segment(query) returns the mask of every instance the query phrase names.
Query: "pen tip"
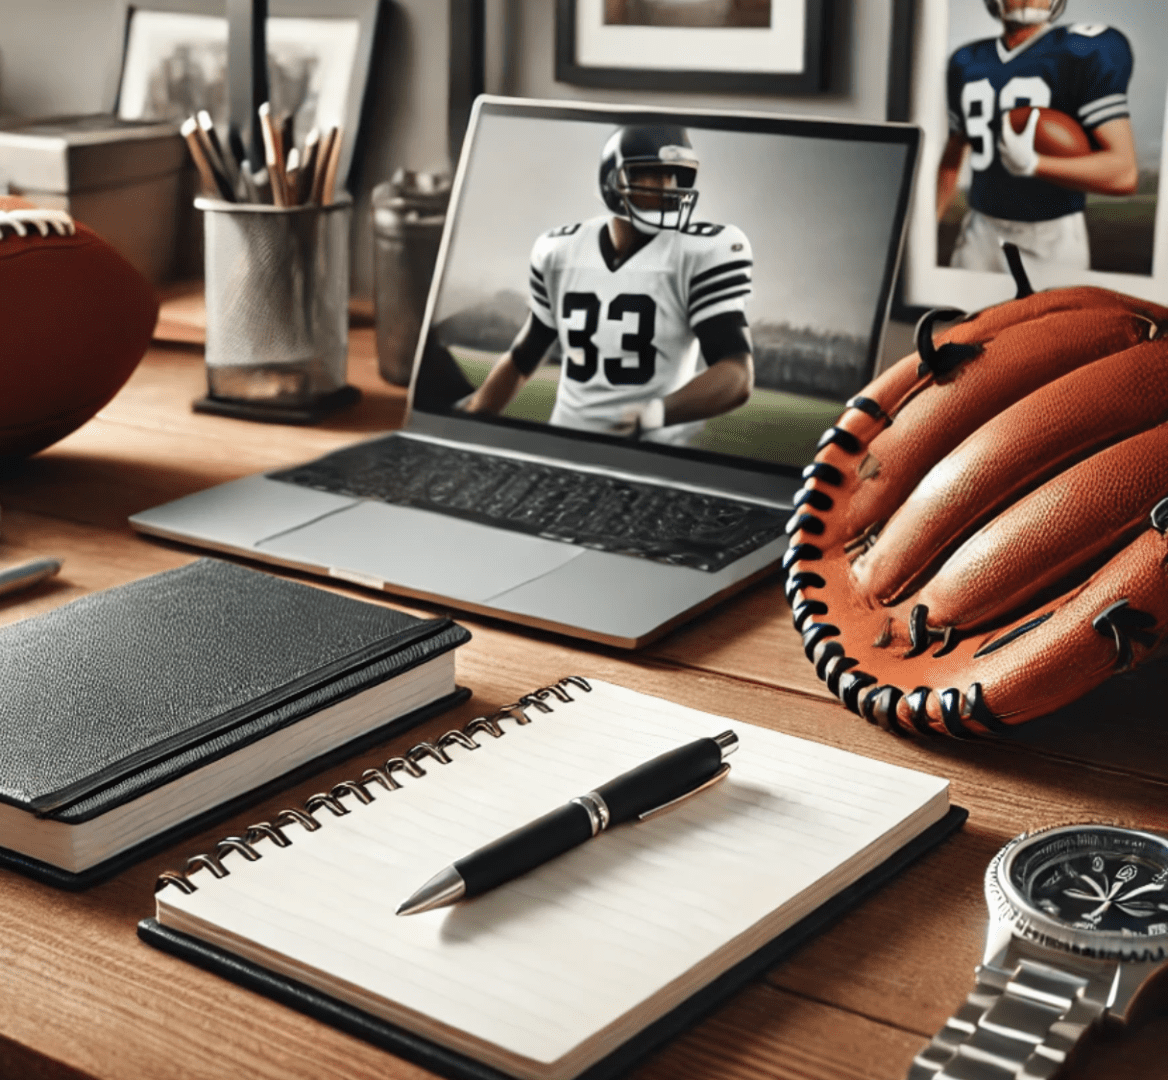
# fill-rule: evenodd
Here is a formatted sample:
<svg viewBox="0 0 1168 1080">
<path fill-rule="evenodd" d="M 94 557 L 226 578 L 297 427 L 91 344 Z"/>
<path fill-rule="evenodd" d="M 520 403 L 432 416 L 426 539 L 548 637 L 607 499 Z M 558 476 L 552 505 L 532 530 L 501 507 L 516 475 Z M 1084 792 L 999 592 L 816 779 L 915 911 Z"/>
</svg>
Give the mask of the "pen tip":
<svg viewBox="0 0 1168 1080">
<path fill-rule="evenodd" d="M 466 892 L 466 885 L 460 874 L 451 866 L 438 873 L 415 892 L 399 904 L 395 912 L 396 915 L 409 915 L 451 905 L 463 898 Z"/>
</svg>

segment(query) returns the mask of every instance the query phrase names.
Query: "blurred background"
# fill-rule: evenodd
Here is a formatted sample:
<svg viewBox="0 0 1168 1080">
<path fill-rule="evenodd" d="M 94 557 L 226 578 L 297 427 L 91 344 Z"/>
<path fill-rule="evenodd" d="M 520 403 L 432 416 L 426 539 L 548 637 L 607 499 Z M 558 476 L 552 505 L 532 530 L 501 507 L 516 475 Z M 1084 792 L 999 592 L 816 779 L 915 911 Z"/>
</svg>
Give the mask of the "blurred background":
<svg viewBox="0 0 1168 1080">
<path fill-rule="evenodd" d="M 440 172 L 452 169 L 470 102 L 477 90 L 506 95 L 748 109 L 872 120 L 885 119 L 889 77 L 889 44 L 895 0 L 833 0 L 830 36 L 831 66 L 827 93 L 798 96 L 680 93 L 592 88 L 555 81 L 555 5 L 547 0 L 382 0 L 367 86 L 360 156 L 355 160 L 349 183 L 355 202 L 352 236 L 352 292 L 358 298 L 372 297 L 373 285 L 371 191 L 399 168 Z M 0 119 L 13 119 L 95 113 L 113 109 L 122 73 L 127 7 L 122 0 L 0 0 Z M 164 276 L 180 277 L 198 274 L 197 243 L 184 216 L 178 236 L 176 260 Z M 645 20 L 670 17 L 661 4 L 611 4 L 611 18 Z M 745 19 L 750 26 L 766 15 L 766 3 L 726 3 L 720 19 Z M 183 9 L 171 0 L 152 4 L 147 0 L 137 8 Z M 280 14 L 279 0 L 271 0 L 270 15 Z M 192 3 L 191 10 L 207 11 L 207 3 Z M 195 188 L 189 177 L 183 201 Z"/>
</svg>

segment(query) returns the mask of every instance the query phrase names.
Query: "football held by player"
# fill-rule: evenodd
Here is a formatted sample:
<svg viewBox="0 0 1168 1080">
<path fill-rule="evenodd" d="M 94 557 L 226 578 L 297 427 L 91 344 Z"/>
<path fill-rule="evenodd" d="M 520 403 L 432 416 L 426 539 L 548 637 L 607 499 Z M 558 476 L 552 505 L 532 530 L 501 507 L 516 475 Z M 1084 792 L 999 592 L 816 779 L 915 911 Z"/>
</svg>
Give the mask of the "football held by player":
<svg viewBox="0 0 1168 1080">
<path fill-rule="evenodd" d="M 616 130 L 603 147 L 599 173 L 600 193 L 610 214 L 552 229 L 537 239 L 530 254 L 530 314 L 511 348 L 499 358 L 465 407 L 471 412 L 500 413 L 533 373 L 557 338 L 564 359 L 550 423 L 591 432 L 628 436 L 672 444 L 688 443 L 707 419 L 745 404 L 753 388 L 753 358 L 745 305 L 751 293 L 752 256 L 748 240 L 736 226 L 691 221 L 696 202 L 698 159 L 685 130 L 675 125 L 631 125 Z"/>
<path fill-rule="evenodd" d="M 956 51 L 949 62 L 947 85 L 950 134 L 937 175 L 937 216 L 940 221 L 953 199 L 961 167 L 968 153 L 972 173 L 967 212 L 949 265 L 972 270 L 1007 272 L 1001 242 L 1015 242 L 1029 263 L 1053 263 L 1085 271 L 1091 265 L 1084 208 L 1086 192 L 1114 195 L 1129 194 L 1137 187 L 1138 171 L 1127 96 L 1133 56 L 1127 39 L 1119 30 L 1098 24 L 1054 25 L 1067 0 L 984 0 L 991 13 L 1003 23 L 1002 36 L 974 42 Z M 1086 155 L 1062 157 L 1038 153 L 1034 146 L 1040 106 L 1071 116 L 1089 135 L 1093 147 Z M 1004 118 L 1013 108 L 1031 106 L 1027 125 L 1019 132 Z"/>
</svg>

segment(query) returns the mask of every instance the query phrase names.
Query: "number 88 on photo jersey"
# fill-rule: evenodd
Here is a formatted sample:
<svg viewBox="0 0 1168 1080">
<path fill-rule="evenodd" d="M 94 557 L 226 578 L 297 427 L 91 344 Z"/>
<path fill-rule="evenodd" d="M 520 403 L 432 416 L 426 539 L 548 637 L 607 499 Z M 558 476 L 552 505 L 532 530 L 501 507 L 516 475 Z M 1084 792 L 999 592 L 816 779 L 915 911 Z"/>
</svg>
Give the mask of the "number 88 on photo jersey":
<svg viewBox="0 0 1168 1080">
<path fill-rule="evenodd" d="M 564 359 L 551 423 L 596 432 L 609 432 L 629 408 L 667 395 L 691 380 L 700 368 L 699 345 L 693 328 L 715 315 L 743 311 L 751 293 L 752 255 L 748 239 L 736 226 L 693 223 L 683 230 L 662 231 L 613 270 L 605 217 L 585 222 L 553 229 L 536 240 L 531 257 L 531 306 L 535 319 L 556 330 Z M 682 441 L 692 432 L 667 428 L 652 434 L 666 441 Z"/>
<path fill-rule="evenodd" d="M 1038 178 L 1012 176 L 1001 163 L 997 146 L 1003 116 L 1017 106 L 1049 107 L 1073 117 L 1089 133 L 1107 121 L 1129 116 L 1127 93 L 1133 62 L 1129 42 L 1119 30 L 1096 24 L 1050 27 L 1009 51 L 1000 37 L 978 41 L 956 51 L 949 63 L 947 89 L 950 130 L 964 135 L 970 144 L 973 177 L 969 195 L 969 205 L 985 214 L 1013 221 L 1046 221 L 1083 210 L 1085 195 Z"/>
</svg>

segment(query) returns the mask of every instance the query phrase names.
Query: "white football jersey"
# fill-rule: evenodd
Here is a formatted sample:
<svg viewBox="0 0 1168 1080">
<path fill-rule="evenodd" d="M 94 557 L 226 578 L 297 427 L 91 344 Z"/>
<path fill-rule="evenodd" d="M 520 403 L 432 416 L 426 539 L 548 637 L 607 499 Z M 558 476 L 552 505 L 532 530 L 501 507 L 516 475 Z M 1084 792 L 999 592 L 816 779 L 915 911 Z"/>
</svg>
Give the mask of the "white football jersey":
<svg viewBox="0 0 1168 1080">
<path fill-rule="evenodd" d="M 614 270 L 609 268 L 602 246 L 608 219 L 600 218 L 554 229 L 539 237 L 532 249 L 530 289 L 533 316 L 557 332 L 564 359 L 551 423 L 596 432 L 608 432 L 629 408 L 671 394 L 704 368 L 694 327 L 715 314 L 742 312 L 751 293 L 752 255 L 748 239 L 736 226 L 694 223 L 684 231 L 661 231 Z M 648 437 L 667 442 L 683 441 L 699 425 L 680 425 L 648 433 Z"/>
</svg>

